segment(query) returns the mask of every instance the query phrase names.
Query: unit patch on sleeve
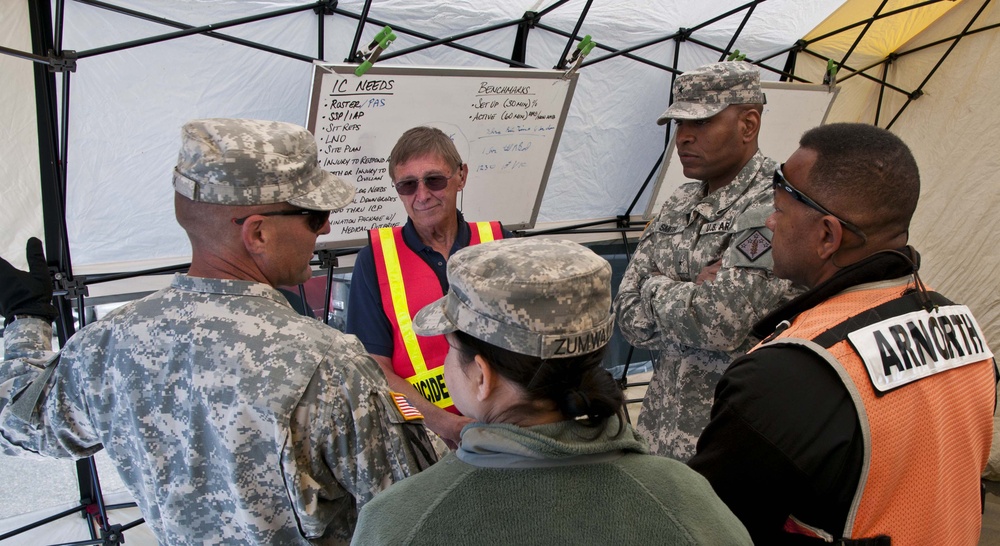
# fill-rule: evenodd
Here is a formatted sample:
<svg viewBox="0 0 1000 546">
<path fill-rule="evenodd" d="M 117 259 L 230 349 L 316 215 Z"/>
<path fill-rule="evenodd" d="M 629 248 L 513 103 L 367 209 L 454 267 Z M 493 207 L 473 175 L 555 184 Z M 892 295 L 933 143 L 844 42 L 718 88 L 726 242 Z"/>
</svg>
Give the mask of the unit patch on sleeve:
<svg viewBox="0 0 1000 546">
<path fill-rule="evenodd" d="M 759 230 L 755 230 L 746 238 L 736 246 L 750 261 L 754 261 L 771 249 L 771 242 L 765 236 L 761 234 Z"/>
<path fill-rule="evenodd" d="M 921 310 L 890 318 L 847 334 L 848 339 L 864 362 L 876 390 L 884 392 L 938 373 L 991 358 L 993 354 L 984 342 L 985 338 L 981 329 L 968 307 L 961 304 L 937 307 L 931 312 Z"/>
</svg>

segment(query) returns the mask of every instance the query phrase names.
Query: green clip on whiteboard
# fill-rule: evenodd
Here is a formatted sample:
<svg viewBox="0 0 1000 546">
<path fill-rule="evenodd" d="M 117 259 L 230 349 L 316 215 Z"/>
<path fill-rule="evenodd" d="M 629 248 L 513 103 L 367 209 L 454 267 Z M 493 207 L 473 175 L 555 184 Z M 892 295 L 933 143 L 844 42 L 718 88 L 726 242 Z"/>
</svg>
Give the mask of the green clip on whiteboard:
<svg viewBox="0 0 1000 546">
<path fill-rule="evenodd" d="M 361 76 L 354 75 L 355 65 L 317 63 L 314 70 L 307 127 L 318 138 L 320 166 L 348 181 L 358 189 L 353 203 L 331 215 L 331 233 L 320 237 L 318 248 L 360 246 L 367 244 L 368 229 L 404 224 L 407 215 L 393 188 L 388 171 L 388 155 L 400 135 L 411 127 L 426 125 L 439 128 L 451 137 L 470 171 L 465 189 L 459 196 L 458 206 L 468 221 L 499 220 L 509 229 L 530 228 L 534 225 L 577 79 L 576 75 L 564 80 L 562 71 L 514 69 L 430 68 L 375 65 Z"/>
<path fill-rule="evenodd" d="M 782 163 L 797 149 L 799 139 L 805 131 L 824 123 L 839 89 L 822 85 L 764 81 L 760 83 L 768 101 L 764 108 L 758 142 L 760 149 L 764 155 Z M 658 214 L 663 204 L 679 186 L 690 181 L 683 174 L 682 165 L 676 159 L 676 141 L 673 133 L 666 149 L 663 165 L 643 218 L 650 221 Z"/>
</svg>

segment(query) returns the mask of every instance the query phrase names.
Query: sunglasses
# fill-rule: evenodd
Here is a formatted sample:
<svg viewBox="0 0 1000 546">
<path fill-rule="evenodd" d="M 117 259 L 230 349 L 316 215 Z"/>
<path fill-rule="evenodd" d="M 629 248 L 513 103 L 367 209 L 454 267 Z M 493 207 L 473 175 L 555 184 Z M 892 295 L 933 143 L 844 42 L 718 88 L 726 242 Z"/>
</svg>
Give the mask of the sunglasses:
<svg viewBox="0 0 1000 546">
<path fill-rule="evenodd" d="M 420 181 L 422 180 L 426 188 L 430 191 L 439 191 L 446 188 L 450 180 L 457 172 L 457 171 L 449 175 L 434 174 L 419 178 L 409 178 L 398 181 L 393 184 L 398 194 L 404 196 L 413 195 L 417 190 Z"/>
<path fill-rule="evenodd" d="M 780 188 L 789 194 L 792 198 L 825 215 L 831 216 L 837 220 L 844 228 L 859 236 L 862 240 L 862 244 L 867 243 L 867 237 L 862 230 L 855 225 L 842 219 L 828 210 L 806 195 L 792 186 L 784 176 L 782 170 L 784 163 L 775 170 L 773 177 L 773 188 L 776 190 Z"/>
<path fill-rule="evenodd" d="M 273 211 L 254 214 L 239 218 L 232 218 L 233 223 L 237 225 L 243 225 L 246 220 L 252 216 L 306 216 L 306 221 L 309 229 L 315 233 L 319 233 L 326 224 L 332 211 L 300 209 L 295 210 Z"/>
</svg>

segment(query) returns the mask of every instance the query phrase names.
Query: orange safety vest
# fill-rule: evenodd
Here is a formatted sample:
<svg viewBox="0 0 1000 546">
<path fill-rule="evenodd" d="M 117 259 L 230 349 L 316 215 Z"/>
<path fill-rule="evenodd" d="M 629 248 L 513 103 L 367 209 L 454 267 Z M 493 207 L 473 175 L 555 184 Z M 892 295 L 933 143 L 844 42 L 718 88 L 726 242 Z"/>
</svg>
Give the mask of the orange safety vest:
<svg viewBox="0 0 1000 546">
<path fill-rule="evenodd" d="M 796 316 L 789 327 L 754 348 L 778 345 L 802 345 L 830 362 L 848 390 L 857 410 L 864 440 L 864 466 L 842 535 L 846 540 L 888 536 L 893 544 L 976 545 L 980 534 L 982 513 L 980 477 L 989 456 L 996 391 L 993 357 L 974 318 L 965 306 L 956 306 L 938 294 L 930 293 L 936 309 L 931 314 L 923 309 L 915 292 L 911 283 L 897 280 L 859 286 L 841 293 Z M 829 539 L 829 535 L 798 522 L 792 513 L 786 526 L 799 532 L 815 531 Z"/>
<path fill-rule="evenodd" d="M 408 381 L 426 398 L 437 406 L 458 414 L 446 387 L 441 368 L 449 348 L 444 336 L 418 337 L 412 329 L 412 318 L 421 308 L 443 296 L 440 284 L 434 270 L 422 260 L 420 256 L 404 243 L 401 227 L 375 229 L 369 233 L 384 311 L 392 327 L 394 348 L 391 360 L 394 372 Z M 500 222 L 469 222 L 471 233 L 470 246 L 503 238 Z"/>
</svg>

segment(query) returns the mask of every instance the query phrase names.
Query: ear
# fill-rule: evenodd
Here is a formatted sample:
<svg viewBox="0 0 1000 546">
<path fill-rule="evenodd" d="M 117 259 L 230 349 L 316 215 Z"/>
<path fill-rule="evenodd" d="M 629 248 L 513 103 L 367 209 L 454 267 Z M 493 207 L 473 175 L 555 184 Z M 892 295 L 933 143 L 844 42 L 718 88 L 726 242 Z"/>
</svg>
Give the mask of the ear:
<svg viewBox="0 0 1000 546">
<path fill-rule="evenodd" d="M 259 216 L 255 217 L 252 216 L 245 221 L 241 228 L 241 238 L 245 248 L 250 255 L 258 255 L 263 254 L 270 236 L 267 232 L 265 228 L 264 218 Z"/>
<path fill-rule="evenodd" d="M 468 376 L 476 391 L 476 397 L 478 401 L 483 402 L 492 396 L 498 387 L 500 378 L 497 373 L 488 362 L 482 356 L 477 354 L 474 359 L 473 365 L 467 367 Z"/>
<path fill-rule="evenodd" d="M 468 163 L 463 163 L 461 168 L 460 179 L 458 185 L 458 189 L 459 191 L 463 190 L 467 180 L 468 170 Z"/>
<path fill-rule="evenodd" d="M 830 260 L 834 254 L 840 250 L 843 240 L 843 226 L 837 220 L 830 216 L 823 216 L 821 220 L 821 236 L 820 243 L 818 247 L 819 256 L 825 261 Z"/>
<path fill-rule="evenodd" d="M 743 112 L 741 127 L 741 135 L 745 144 L 753 141 L 757 138 L 760 127 L 761 119 L 760 113 L 755 108 L 749 108 Z"/>
</svg>

